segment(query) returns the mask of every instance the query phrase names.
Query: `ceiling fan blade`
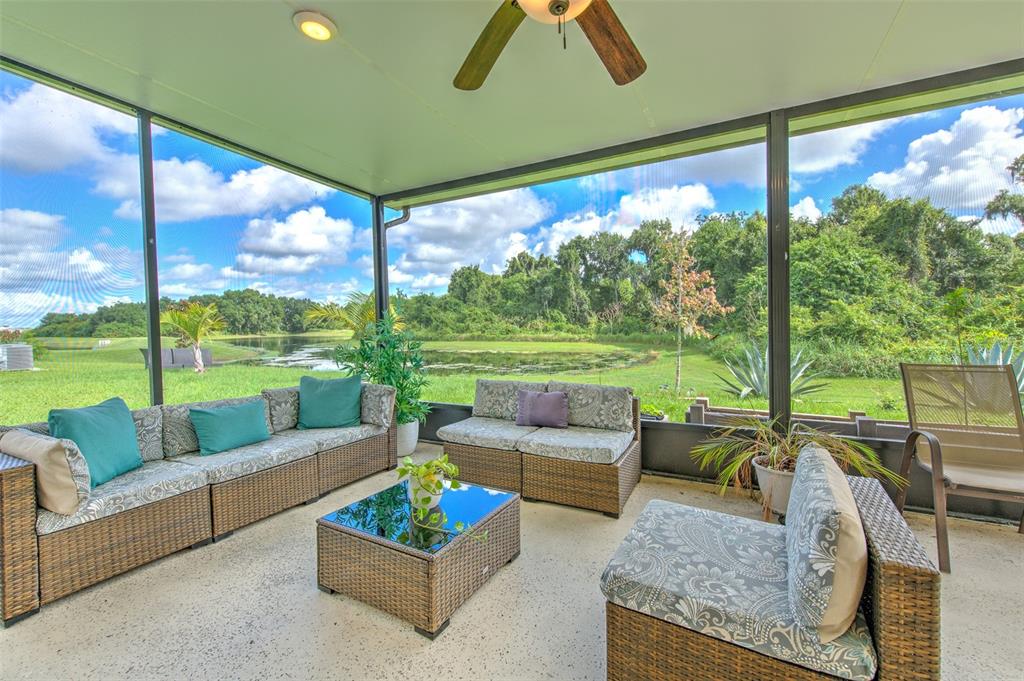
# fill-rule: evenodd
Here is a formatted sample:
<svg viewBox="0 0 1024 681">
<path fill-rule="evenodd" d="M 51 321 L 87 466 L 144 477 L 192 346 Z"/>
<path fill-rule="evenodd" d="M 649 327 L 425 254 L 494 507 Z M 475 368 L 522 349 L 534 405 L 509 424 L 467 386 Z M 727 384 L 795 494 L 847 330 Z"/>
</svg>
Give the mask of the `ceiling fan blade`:
<svg viewBox="0 0 1024 681">
<path fill-rule="evenodd" d="M 463 90 L 475 90 L 481 86 L 513 34 L 526 17 L 525 12 L 512 0 L 503 0 L 501 5 L 492 17 L 476 41 L 454 80 L 454 87 Z"/>
<path fill-rule="evenodd" d="M 575 19 L 609 72 L 616 84 L 624 85 L 633 81 L 645 72 L 647 65 L 641 54 L 609 4 L 607 0 L 593 0 L 589 7 Z"/>
</svg>

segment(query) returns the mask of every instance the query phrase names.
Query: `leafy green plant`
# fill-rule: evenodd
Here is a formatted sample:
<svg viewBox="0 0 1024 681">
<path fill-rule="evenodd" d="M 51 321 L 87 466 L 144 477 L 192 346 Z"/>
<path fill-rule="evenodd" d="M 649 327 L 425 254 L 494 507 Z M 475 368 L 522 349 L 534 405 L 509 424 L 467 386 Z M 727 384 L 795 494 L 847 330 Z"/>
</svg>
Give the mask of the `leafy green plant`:
<svg viewBox="0 0 1024 681">
<path fill-rule="evenodd" d="M 205 372 L 201 351 L 201 342 L 212 334 L 225 328 L 225 321 L 218 311 L 216 304 L 204 305 L 198 302 L 190 301 L 167 309 L 160 316 L 160 321 L 162 325 L 169 327 L 176 333 L 182 346 L 192 346 L 195 373 Z"/>
<path fill-rule="evenodd" d="M 376 307 L 374 294 L 355 291 L 348 294 L 346 302 L 342 305 L 333 302 L 321 303 L 314 303 L 305 311 L 304 316 L 306 323 L 312 326 L 326 326 L 334 328 L 346 329 L 352 331 L 354 339 L 359 340 L 367 333 L 371 333 L 376 321 Z M 393 318 L 394 329 L 399 331 L 404 330 L 404 325 L 391 307 L 390 312 Z"/>
<path fill-rule="evenodd" d="M 443 492 L 446 479 L 451 489 L 457 489 L 461 486 L 457 479 L 459 472 L 458 466 L 448 461 L 447 455 L 443 454 L 442 456 L 419 464 L 414 463 L 411 457 L 405 457 L 396 470 L 399 481 L 407 479 L 417 487 L 423 491 L 424 496 L 412 498 L 412 502 L 419 505 L 429 502 L 432 495 L 438 495 Z"/>
<path fill-rule="evenodd" d="M 729 425 L 691 448 L 691 457 L 702 469 L 713 468 L 718 470 L 717 480 L 723 494 L 731 483 L 740 489 L 751 487 L 751 462 L 756 458 L 759 464 L 773 470 L 794 471 L 801 450 L 808 445 L 820 446 L 828 451 L 844 471 L 853 470 L 861 475 L 885 480 L 901 487 L 907 484 L 906 480 L 883 465 L 876 452 L 863 443 L 818 430 L 797 422 L 792 422 L 786 427 L 777 419 L 764 420 L 752 417 L 737 417 L 730 420 Z"/>
<path fill-rule="evenodd" d="M 749 397 L 769 397 L 769 360 L 767 347 L 762 351 L 757 343 L 752 343 L 743 350 L 743 356 L 725 360 L 726 367 L 730 372 L 732 380 L 716 373 L 726 392 L 742 399 Z M 823 390 L 828 383 L 813 381 L 820 373 L 808 373 L 813 361 L 802 362 L 802 349 L 791 356 L 791 397 L 798 398 Z"/>
<path fill-rule="evenodd" d="M 396 470 L 399 480 L 409 481 L 412 526 L 408 536 L 403 535 L 400 539 L 411 539 L 419 546 L 436 544 L 435 536 L 439 533 L 451 533 L 447 528 L 447 517 L 441 506 L 431 507 L 433 496 L 443 494 L 446 481 L 450 489 L 457 490 L 462 486 L 457 479 L 459 472 L 458 466 L 450 462 L 446 455 L 417 464 L 409 457 L 405 457 Z M 453 525 L 454 532 L 458 534 L 465 533 L 478 540 L 485 540 L 488 533 L 473 533 L 472 526 L 461 521 L 456 521 Z"/>
<path fill-rule="evenodd" d="M 1018 389 L 1024 396 L 1024 351 L 1016 354 L 1014 346 L 1003 347 L 999 341 L 988 347 L 982 347 L 971 344 L 966 347 L 966 364 L 975 365 L 1011 365 L 1017 382 Z"/>
<path fill-rule="evenodd" d="M 431 408 L 419 399 L 428 381 L 423 373 L 422 343 L 414 340 L 409 332 L 396 330 L 394 317 L 390 314 L 368 328 L 366 333 L 356 345 L 341 345 L 336 348 L 334 358 L 337 364 L 352 375 L 361 375 L 371 382 L 393 386 L 396 390 L 396 416 L 399 424 L 423 422 Z"/>
</svg>

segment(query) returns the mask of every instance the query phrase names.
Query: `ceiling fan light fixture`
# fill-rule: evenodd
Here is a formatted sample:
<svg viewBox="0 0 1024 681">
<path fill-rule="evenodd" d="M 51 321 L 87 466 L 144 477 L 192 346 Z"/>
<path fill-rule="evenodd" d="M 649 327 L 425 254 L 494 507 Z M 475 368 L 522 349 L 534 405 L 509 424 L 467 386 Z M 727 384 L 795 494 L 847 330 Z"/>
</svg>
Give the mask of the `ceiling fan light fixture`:
<svg viewBox="0 0 1024 681">
<path fill-rule="evenodd" d="M 337 27 L 332 21 L 318 12 L 310 11 L 299 11 L 293 15 L 293 23 L 304 35 L 314 40 L 321 42 L 329 40 L 337 34 Z"/>
<path fill-rule="evenodd" d="M 557 24 L 560 18 L 565 22 L 572 21 L 591 5 L 592 0 L 517 0 L 519 7 L 531 18 L 539 22 L 549 24 Z"/>
</svg>

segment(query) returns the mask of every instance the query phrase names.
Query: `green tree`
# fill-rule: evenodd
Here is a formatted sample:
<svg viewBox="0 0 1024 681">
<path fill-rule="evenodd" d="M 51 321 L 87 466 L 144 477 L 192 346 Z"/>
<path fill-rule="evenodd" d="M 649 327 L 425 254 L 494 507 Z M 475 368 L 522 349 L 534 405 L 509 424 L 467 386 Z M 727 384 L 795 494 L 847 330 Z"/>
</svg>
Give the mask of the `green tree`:
<svg viewBox="0 0 1024 681">
<path fill-rule="evenodd" d="M 1024 194 L 1003 189 L 987 204 L 985 214 L 988 218 L 1013 216 L 1024 226 Z M 1007 168 L 1012 184 L 1024 185 L 1024 153 L 1016 158 Z"/>
<path fill-rule="evenodd" d="M 354 339 L 359 340 L 372 331 L 376 321 L 376 311 L 375 296 L 371 293 L 352 291 L 348 296 L 345 304 L 341 305 L 333 302 L 323 303 L 313 303 L 305 313 L 306 322 L 311 325 L 324 325 L 332 328 L 352 331 Z M 402 330 L 404 326 L 401 320 L 395 315 L 393 322 L 397 330 Z"/>
<path fill-rule="evenodd" d="M 201 352 L 201 343 L 211 335 L 225 328 L 225 321 L 218 311 L 216 305 L 206 305 L 196 302 L 184 302 L 178 306 L 172 307 L 161 314 L 160 320 L 162 325 L 167 326 L 192 348 L 194 368 L 197 373 L 205 373 L 205 368 Z"/>
</svg>

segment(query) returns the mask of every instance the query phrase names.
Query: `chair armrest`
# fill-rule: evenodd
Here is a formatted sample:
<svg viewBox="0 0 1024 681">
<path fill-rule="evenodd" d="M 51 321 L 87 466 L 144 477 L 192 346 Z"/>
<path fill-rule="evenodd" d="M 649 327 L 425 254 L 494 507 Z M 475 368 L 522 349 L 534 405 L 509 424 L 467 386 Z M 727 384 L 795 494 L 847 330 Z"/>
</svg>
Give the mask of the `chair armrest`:
<svg viewBox="0 0 1024 681">
<path fill-rule="evenodd" d="M 642 426 L 641 415 L 640 400 L 635 397 L 631 398 L 632 416 L 632 420 L 634 431 L 634 441 L 639 442 L 641 437 L 641 424 Z"/>
<path fill-rule="evenodd" d="M 35 529 L 37 504 L 36 495 L 35 468 L 32 463 L 0 453 L 0 613 L 2 621 L 7 624 L 39 609 L 38 558 L 37 538 Z"/>
<path fill-rule="evenodd" d="M 861 603 L 872 634 L 879 661 L 878 680 L 938 680 L 940 676 L 940 576 L 917 539 L 877 480 L 850 476 L 848 480 L 860 513 L 866 537 L 869 557 L 868 575 Z"/>
</svg>

